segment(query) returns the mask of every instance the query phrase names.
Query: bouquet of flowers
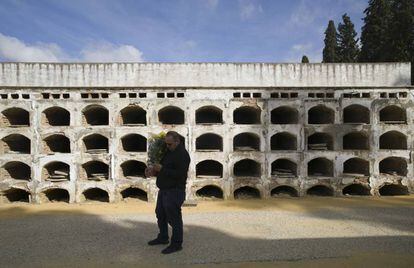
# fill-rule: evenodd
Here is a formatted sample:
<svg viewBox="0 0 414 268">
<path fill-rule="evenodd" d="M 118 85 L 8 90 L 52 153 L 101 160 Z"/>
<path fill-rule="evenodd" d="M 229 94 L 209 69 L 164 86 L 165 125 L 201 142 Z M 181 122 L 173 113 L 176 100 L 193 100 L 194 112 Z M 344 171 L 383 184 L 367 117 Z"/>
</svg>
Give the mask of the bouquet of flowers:
<svg viewBox="0 0 414 268">
<path fill-rule="evenodd" d="M 153 135 L 149 138 L 148 155 L 148 162 L 147 160 L 148 167 L 145 171 L 147 177 L 156 175 L 156 173 L 153 169 L 154 164 L 159 164 L 163 157 L 167 149 L 166 146 L 164 139 L 166 134 L 162 131 L 161 133 Z"/>
</svg>

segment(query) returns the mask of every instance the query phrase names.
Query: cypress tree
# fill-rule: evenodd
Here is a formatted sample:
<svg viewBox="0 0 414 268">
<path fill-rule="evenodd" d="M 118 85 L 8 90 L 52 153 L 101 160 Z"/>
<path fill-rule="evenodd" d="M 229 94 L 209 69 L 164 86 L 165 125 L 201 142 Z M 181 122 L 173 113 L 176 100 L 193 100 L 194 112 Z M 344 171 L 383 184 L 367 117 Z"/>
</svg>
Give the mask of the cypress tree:
<svg viewBox="0 0 414 268">
<path fill-rule="evenodd" d="M 356 39 L 357 34 L 354 28 L 354 24 L 351 21 L 349 15 L 348 17 L 346 13 L 342 16 L 343 22 L 338 24 L 338 58 L 339 62 L 355 62 L 358 60 L 359 50 L 358 43 L 358 39 Z"/>
<path fill-rule="evenodd" d="M 331 62 L 337 62 L 338 60 L 338 51 L 337 32 L 333 20 L 329 20 L 328 26 L 325 32 L 325 37 L 324 42 L 325 46 L 323 50 L 323 58 L 322 62 L 328 63 Z"/>
<path fill-rule="evenodd" d="M 301 62 L 302 63 L 309 63 L 309 60 L 307 56 L 305 55 L 303 55 Z"/>
<path fill-rule="evenodd" d="M 361 50 L 359 60 L 363 62 L 367 62 L 390 61 L 389 51 L 387 47 L 388 46 L 389 38 L 387 35 L 389 30 L 389 25 L 392 19 L 391 8 L 391 0 L 369 0 L 368 7 L 364 10 L 365 18 L 363 19 L 364 23 L 361 34 Z"/>
</svg>

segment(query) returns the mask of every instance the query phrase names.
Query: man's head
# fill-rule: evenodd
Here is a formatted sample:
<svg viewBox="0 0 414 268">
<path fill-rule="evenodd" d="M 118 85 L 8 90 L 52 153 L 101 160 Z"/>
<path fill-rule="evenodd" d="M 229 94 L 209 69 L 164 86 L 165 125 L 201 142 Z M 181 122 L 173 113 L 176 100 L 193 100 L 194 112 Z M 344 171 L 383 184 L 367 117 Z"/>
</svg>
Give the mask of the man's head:
<svg viewBox="0 0 414 268">
<path fill-rule="evenodd" d="M 168 150 L 170 151 L 174 151 L 179 144 L 180 142 L 180 136 L 177 132 L 173 131 L 169 131 L 166 135 L 165 138 L 165 142 Z"/>
</svg>

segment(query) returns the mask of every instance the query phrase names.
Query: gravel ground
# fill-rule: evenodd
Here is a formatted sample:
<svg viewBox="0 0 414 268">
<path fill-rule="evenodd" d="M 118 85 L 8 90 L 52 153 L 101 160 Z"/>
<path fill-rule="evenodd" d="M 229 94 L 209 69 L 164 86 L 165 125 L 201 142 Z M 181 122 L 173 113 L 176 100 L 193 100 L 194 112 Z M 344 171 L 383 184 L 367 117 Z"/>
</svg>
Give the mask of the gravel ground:
<svg viewBox="0 0 414 268">
<path fill-rule="evenodd" d="M 105 215 L 95 215 L 86 213 L 32 214 L 21 217 L 12 217 L 0 218 L 0 267 L 71 267 L 150 266 L 161 267 L 169 265 L 186 266 L 248 267 L 257 266 L 269 267 L 275 264 L 302 264 L 309 267 L 312 262 L 320 260 L 350 260 L 355 257 L 359 258 L 358 266 L 379 266 L 370 260 L 385 260 L 378 263 L 385 266 L 394 265 L 410 267 L 414 261 L 414 206 L 395 206 L 379 207 L 353 206 L 351 207 L 324 207 L 307 211 L 266 210 L 262 209 L 243 209 L 235 211 L 202 212 L 184 213 L 185 234 L 183 251 L 166 256 L 159 254 L 164 246 L 147 247 L 146 242 L 154 237 L 157 232 L 155 217 L 152 213 L 117 213 Z"/>
</svg>

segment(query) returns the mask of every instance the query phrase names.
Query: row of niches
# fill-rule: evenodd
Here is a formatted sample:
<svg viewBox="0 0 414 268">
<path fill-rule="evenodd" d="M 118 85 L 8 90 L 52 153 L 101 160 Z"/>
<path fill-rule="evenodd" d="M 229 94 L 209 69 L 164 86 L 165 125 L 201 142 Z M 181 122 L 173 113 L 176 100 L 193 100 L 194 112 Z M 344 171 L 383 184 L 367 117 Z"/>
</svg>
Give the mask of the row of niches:
<svg viewBox="0 0 414 268">
<path fill-rule="evenodd" d="M 92 160 L 82 164 L 78 168 L 77 180 L 101 181 L 123 179 L 145 179 L 145 168 L 148 166 L 143 162 L 136 160 L 127 160 L 120 164 L 120 173 L 115 175 L 115 178 L 111 178 L 110 171 L 110 164 L 97 160 Z M 292 160 L 284 158 L 280 158 L 272 162 L 270 167 L 270 177 L 293 179 L 299 176 L 304 177 L 334 177 L 335 161 L 322 157 L 317 157 L 305 163 L 307 172 L 306 174 L 299 174 L 298 164 Z M 384 177 L 391 177 L 396 176 L 405 177 L 408 173 L 408 164 L 406 158 L 391 156 L 379 161 L 378 166 L 380 175 Z M 24 163 L 19 161 L 11 161 L 6 163 L 1 167 L 0 180 L 14 180 L 31 181 L 31 167 Z M 245 158 L 236 162 L 231 168 L 232 174 L 235 178 L 260 178 L 269 174 L 262 174 L 262 164 L 249 158 Z M 56 161 L 52 161 L 42 167 L 41 180 L 46 181 L 58 182 L 70 180 L 70 165 L 64 162 Z M 362 178 L 371 176 L 370 162 L 362 158 L 354 157 L 343 162 L 342 169 L 342 174 L 336 174 L 337 176 Z M 195 172 L 196 179 L 223 179 L 223 170 L 224 166 L 221 162 L 214 160 L 203 160 L 196 164 Z"/>
<path fill-rule="evenodd" d="M 109 125 L 110 114 L 108 109 L 100 105 L 94 104 L 86 106 L 82 111 L 82 124 L 86 126 L 103 125 Z M 2 110 L 1 126 L 6 127 L 25 127 L 30 126 L 30 116 L 29 111 L 21 108 L 14 107 Z M 130 105 L 121 110 L 119 116 L 120 125 L 127 126 L 147 126 L 147 111 L 140 107 L 135 105 Z M 41 124 L 53 126 L 69 126 L 71 115 L 69 111 L 61 107 L 54 106 L 46 109 L 41 113 Z M 358 124 L 370 124 L 370 111 L 367 107 L 357 104 L 353 104 L 343 108 L 343 123 Z M 274 109 L 270 112 L 270 124 L 298 124 L 300 121 L 299 110 L 288 106 L 281 106 Z M 407 124 L 407 113 L 405 108 L 395 105 L 390 105 L 383 108 L 379 111 L 379 122 L 387 124 Z M 261 119 L 261 109 L 249 106 L 243 106 L 233 110 L 233 124 L 262 124 Z M 307 116 L 308 120 L 308 124 L 334 124 L 335 120 L 335 111 L 324 105 L 316 105 L 308 110 Z M 217 107 L 213 106 L 204 106 L 196 110 L 195 119 L 195 124 L 224 124 L 223 117 L 223 111 Z M 185 124 L 185 112 L 181 108 L 174 106 L 166 106 L 158 111 L 158 121 L 162 124 L 171 124 L 176 125 Z"/>
<path fill-rule="evenodd" d="M 1 138 L 0 152 L 4 154 L 31 154 L 31 140 L 25 136 L 20 134 L 11 134 Z M 71 142 L 69 138 L 63 134 L 51 134 L 43 139 L 41 143 L 40 154 L 69 153 L 76 151 L 71 146 Z M 97 133 L 92 133 L 82 138 L 81 146 L 78 150 L 83 153 L 97 154 L 109 152 L 110 140 L 107 136 Z M 255 151 L 262 151 L 261 139 L 257 134 L 249 132 L 243 132 L 234 136 L 232 140 L 232 152 Z M 278 132 L 270 137 L 270 151 L 303 151 L 299 148 L 297 135 L 289 132 Z M 406 135 L 398 131 L 392 130 L 384 133 L 379 136 L 378 149 L 383 150 L 405 150 L 409 149 Z M 334 145 L 334 139 L 331 134 L 322 132 L 316 132 L 306 137 L 306 150 L 328 151 L 339 150 L 338 145 Z M 147 138 L 139 134 L 131 133 L 121 137 L 118 152 L 142 153 L 147 152 L 148 146 Z M 223 137 L 217 134 L 211 133 L 206 133 L 199 136 L 195 139 L 195 152 L 223 152 Z M 342 136 L 342 150 L 371 150 L 369 133 L 363 132 L 350 132 Z M 185 138 L 181 135 L 181 143 L 185 144 Z"/>
<path fill-rule="evenodd" d="M 69 203 L 70 197 L 68 190 L 61 188 L 50 188 L 42 191 L 39 195 L 40 203 L 53 202 L 64 202 Z M 32 198 L 32 194 L 26 190 L 15 188 L 11 188 L 3 192 L 0 192 L 1 201 L 6 202 L 30 202 Z M 223 189 L 216 185 L 206 185 L 195 191 L 195 197 L 202 200 L 209 199 L 224 199 Z M 83 191 L 81 195 L 84 202 L 109 202 L 110 200 L 108 192 L 98 187 L 94 187 Z M 148 201 L 148 193 L 140 188 L 134 187 L 129 187 L 119 191 L 119 196 L 121 196 L 121 200 L 131 200 Z M 262 198 L 262 194 L 257 188 L 249 186 L 242 186 L 233 190 L 233 199 L 257 199 Z M 388 196 L 409 195 L 408 187 L 397 184 L 386 184 L 381 186 L 378 190 L 380 196 Z M 355 183 L 343 187 L 341 193 L 346 196 L 350 195 L 355 196 L 366 196 L 370 195 L 370 186 L 356 183 Z M 305 195 L 312 196 L 335 196 L 334 188 L 324 185 L 313 185 L 306 189 Z M 286 185 L 277 186 L 270 190 L 270 196 L 273 197 L 285 196 L 298 197 L 300 192 L 294 187 Z"/>
</svg>

